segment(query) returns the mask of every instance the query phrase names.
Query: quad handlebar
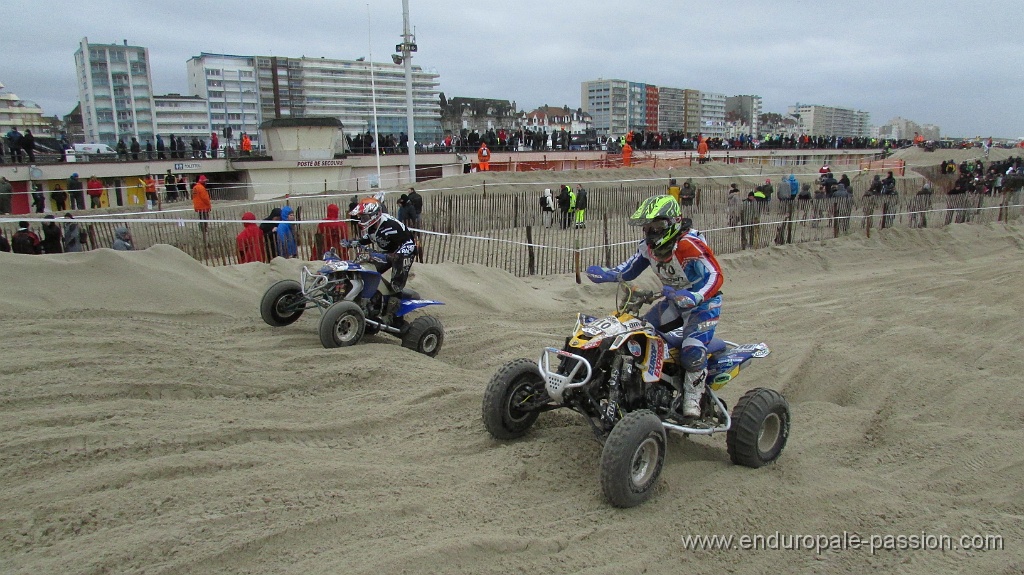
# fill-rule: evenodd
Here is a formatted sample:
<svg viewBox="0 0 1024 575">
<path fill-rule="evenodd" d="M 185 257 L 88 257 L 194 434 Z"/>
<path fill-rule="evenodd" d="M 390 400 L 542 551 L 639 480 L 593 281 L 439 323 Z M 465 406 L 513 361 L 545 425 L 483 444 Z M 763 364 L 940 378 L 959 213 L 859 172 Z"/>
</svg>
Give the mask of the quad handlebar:
<svg viewBox="0 0 1024 575">
<path fill-rule="evenodd" d="M 636 316 L 643 305 L 650 304 L 663 297 L 662 293 L 650 290 L 640 289 L 629 282 L 623 280 L 619 282 L 619 288 L 616 295 L 616 307 L 618 311 L 624 312 Z"/>
</svg>

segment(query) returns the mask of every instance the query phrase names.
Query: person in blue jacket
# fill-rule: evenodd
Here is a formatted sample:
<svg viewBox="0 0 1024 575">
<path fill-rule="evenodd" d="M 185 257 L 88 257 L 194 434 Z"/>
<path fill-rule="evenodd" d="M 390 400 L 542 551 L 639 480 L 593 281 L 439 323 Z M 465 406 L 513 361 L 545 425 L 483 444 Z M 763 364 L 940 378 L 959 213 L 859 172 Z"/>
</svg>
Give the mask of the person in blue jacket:
<svg viewBox="0 0 1024 575">
<path fill-rule="evenodd" d="M 290 221 L 290 217 L 294 210 L 289 206 L 284 206 L 280 212 L 281 222 L 277 227 L 277 239 L 278 255 L 287 258 L 292 258 L 297 257 L 297 245 L 295 231 Z"/>
</svg>

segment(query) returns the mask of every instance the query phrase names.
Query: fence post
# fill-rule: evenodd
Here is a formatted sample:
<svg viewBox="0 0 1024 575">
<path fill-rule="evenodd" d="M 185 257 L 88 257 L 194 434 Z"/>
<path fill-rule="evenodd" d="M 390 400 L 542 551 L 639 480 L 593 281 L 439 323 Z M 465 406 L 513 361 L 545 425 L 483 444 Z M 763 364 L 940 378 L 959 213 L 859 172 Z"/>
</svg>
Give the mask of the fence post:
<svg viewBox="0 0 1024 575">
<path fill-rule="evenodd" d="M 451 234 L 453 233 L 453 222 L 454 218 L 453 209 L 454 209 L 453 202 L 453 197 L 447 197 L 447 221 L 445 227 L 446 233 Z"/>
<path fill-rule="evenodd" d="M 611 267 L 611 254 L 608 225 L 608 215 L 606 211 L 603 215 L 603 232 L 605 252 L 604 262 L 606 267 Z"/>
<path fill-rule="evenodd" d="M 577 285 L 582 283 L 580 266 L 581 268 L 581 258 L 580 243 L 578 238 L 574 240 L 574 268 L 576 281 Z"/>
<path fill-rule="evenodd" d="M 833 199 L 834 201 L 832 206 L 833 228 L 833 237 L 838 239 L 839 235 L 839 212 L 840 214 L 839 202 Z"/>
<path fill-rule="evenodd" d="M 533 244 L 532 231 L 532 226 L 527 225 L 526 227 L 526 231 L 528 262 L 528 271 L 529 275 L 536 275 L 536 270 L 535 249 Z"/>
<path fill-rule="evenodd" d="M 791 245 L 792 241 L 793 221 L 795 213 L 795 207 L 796 199 L 795 197 L 788 201 L 787 220 L 787 234 L 786 243 Z"/>
<path fill-rule="evenodd" d="M 487 192 L 486 187 L 486 180 L 483 180 L 482 185 L 483 190 L 482 195 L 483 193 L 483 198 L 484 198 L 488 197 L 486 195 Z"/>
</svg>

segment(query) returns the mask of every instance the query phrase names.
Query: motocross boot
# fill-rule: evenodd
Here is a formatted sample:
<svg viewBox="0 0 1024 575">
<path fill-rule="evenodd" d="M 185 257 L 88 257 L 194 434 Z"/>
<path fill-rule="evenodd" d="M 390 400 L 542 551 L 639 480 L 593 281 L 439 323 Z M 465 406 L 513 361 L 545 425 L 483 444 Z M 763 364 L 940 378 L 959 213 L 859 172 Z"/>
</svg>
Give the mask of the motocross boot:
<svg viewBox="0 0 1024 575">
<path fill-rule="evenodd" d="M 682 412 L 684 417 L 700 417 L 701 413 L 700 406 L 700 401 L 705 391 L 705 382 L 707 370 L 703 370 L 692 372 L 685 372 L 683 375 L 683 407 Z"/>
</svg>

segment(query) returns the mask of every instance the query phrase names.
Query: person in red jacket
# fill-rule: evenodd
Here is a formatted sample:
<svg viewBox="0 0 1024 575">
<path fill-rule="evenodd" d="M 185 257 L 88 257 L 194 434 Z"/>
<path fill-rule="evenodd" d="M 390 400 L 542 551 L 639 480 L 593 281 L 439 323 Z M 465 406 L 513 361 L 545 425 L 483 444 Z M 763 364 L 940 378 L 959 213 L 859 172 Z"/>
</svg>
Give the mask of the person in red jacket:
<svg viewBox="0 0 1024 575">
<path fill-rule="evenodd" d="M 318 224 L 317 228 L 317 232 L 322 238 L 318 256 L 332 249 L 341 250 L 341 240 L 348 239 L 348 235 L 349 227 L 346 222 L 339 220 L 340 207 L 332 203 L 327 205 L 326 210 L 326 220 Z"/>
<path fill-rule="evenodd" d="M 237 235 L 236 240 L 238 256 L 238 263 L 262 262 L 266 261 L 264 254 L 263 243 L 263 232 L 255 222 L 256 218 L 255 214 L 251 212 L 245 212 L 241 218 L 243 221 L 243 231 Z"/>
<path fill-rule="evenodd" d="M 207 180 L 206 175 L 200 175 L 196 183 L 192 189 L 192 195 L 193 207 L 201 221 L 200 225 L 200 229 L 205 231 L 207 226 L 206 222 L 209 218 L 212 207 L 211 200 L 205 184 Z"/>
<path fill-rule="evenodd" d="M 489 171 L 489 163 L 491 154 L 486 142 L 481 142 L 480 146 L 477 153 L 479 167 L 479 171 Z"/>
<path fill-rule="evenodd" d="M 98 208 L 102 207 L 101 198 L 104 192 L 104 187 L 101 181 L 94 175 L 90 177 L 87 183 L 87 193 L 90 197 L 90 208 Z"/>
<path fill-rule="evenodd" d="M 219 141 L 218 136 L 216 132 L 211 132 L 210 144 L 211 156 L 212 158 L 216 159 L 218 154 L 219 145 Z"/>
</svg>

